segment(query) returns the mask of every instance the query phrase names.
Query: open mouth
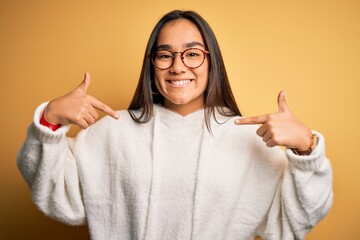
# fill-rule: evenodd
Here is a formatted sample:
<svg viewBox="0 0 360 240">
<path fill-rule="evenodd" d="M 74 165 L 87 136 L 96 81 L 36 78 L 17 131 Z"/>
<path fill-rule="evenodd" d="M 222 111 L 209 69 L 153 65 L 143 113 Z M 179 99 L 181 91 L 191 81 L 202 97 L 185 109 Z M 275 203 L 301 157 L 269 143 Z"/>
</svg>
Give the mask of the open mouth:
<svg viewBox="0 0 360 240">
<path fill-rule="evenodd" d="M 166 82 L 170 83 L 172 85 L 179 86 L 183 86 L 188 84 L 192 82 L 194 80 L 166 80 Z"/>
</svg>

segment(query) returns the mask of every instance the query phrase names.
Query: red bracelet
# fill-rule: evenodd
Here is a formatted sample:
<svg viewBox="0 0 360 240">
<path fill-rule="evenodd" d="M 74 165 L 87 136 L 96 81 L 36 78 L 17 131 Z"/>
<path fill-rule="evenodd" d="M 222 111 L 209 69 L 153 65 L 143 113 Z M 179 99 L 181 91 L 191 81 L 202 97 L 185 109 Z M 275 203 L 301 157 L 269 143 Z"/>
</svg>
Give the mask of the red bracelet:
<svg viewBox="0 0 360 240">
<path fill-rule="evenodd" d="M 55 131 L 62 126 L 60 125 L 62 124 L 59 124 L 55 125 L 50 123 L 45 120 L 44 114 L 42 114 L 42 116 L 40 120 L 40 124 L 49 128 L 53 131 Z"/>
</svg>

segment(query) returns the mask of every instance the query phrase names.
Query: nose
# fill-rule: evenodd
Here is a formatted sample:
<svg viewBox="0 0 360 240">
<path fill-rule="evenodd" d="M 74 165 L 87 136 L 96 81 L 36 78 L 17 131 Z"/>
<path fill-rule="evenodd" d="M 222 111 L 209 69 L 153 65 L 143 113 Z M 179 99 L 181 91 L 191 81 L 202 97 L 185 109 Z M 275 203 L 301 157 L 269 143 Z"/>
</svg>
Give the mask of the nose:
<svg viewBox="0 0 360 240">
<path fill-rule="evenodd" d="M 169 70 L 170 70 L 171 73 L 177 73 L 175 74 L 186 72 L 187 68 L 184 64 L 182 60 L 182 57 L 181 52 L 175 52 L 174 54 L 173 63 Z"/>
</svg>

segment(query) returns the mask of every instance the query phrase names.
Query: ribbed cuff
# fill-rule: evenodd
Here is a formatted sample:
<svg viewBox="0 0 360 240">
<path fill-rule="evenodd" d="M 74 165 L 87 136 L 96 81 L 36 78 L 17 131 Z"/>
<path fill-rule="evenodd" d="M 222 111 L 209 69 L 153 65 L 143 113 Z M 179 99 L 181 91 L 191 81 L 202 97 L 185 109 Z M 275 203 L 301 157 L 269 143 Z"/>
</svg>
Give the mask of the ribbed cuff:
<svg viewBox="0 0 360 240">
<path fill-rule="evenodd" d="M 325 150 L 324 137 L 319 133 L 315 131 L 311 131 L 318 136 L 318 142 L 316 147 L 312 152 L 310 155 L 297 155 L 290 149 L 286 149 L 286 151 L 285 152 L 290 163 L 295 167 L 302 170 L 307 171 L 315 171 L 319 169 L 325 157 Z"/>
<path fill-rule="evenodd" d="M 55 131 L 47 127 L 40 124 L 40 121 L 43 113 L 48 103 L 49 102 L 45 102 L 36 108 L 34 116 L 34 123 L 36 131 L 36 134 L 40 141 L 47 143 L 55 143 L 59 142 L 62 137 L 68 132 L 70 126 L 68 125 L 63 125 L 58 129 Z"/>
</svg>

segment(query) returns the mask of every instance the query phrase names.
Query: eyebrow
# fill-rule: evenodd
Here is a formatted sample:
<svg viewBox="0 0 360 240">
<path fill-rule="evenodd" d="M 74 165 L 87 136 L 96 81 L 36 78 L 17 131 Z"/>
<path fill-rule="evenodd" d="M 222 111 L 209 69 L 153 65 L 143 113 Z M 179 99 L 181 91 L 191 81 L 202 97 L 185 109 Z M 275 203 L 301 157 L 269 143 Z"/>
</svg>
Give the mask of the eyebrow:
<svg viewBox="0 0 360 240">
<path fill-rule="evenodd" d="M 204 46 L 202 43 L 194 41 L 195 42 L 186 43 L 185 46 L 189 48 L 197 46 L 205 47 Z"/>
<path fill-rule="evenodd" d="M 191 48 L 193 47 L 200 46 L 204 48 L 205 48 L 203 44 L 199 42 L 195 41 L 187 43 L 184 46 L 187 48 Z M 157 46 L 156 49 L 164 49 L 169 50 L 173 47 L 171 45 L 167 44 L 164 44 Z"/>
</svg>

